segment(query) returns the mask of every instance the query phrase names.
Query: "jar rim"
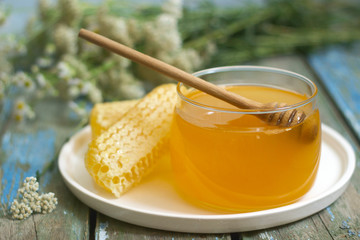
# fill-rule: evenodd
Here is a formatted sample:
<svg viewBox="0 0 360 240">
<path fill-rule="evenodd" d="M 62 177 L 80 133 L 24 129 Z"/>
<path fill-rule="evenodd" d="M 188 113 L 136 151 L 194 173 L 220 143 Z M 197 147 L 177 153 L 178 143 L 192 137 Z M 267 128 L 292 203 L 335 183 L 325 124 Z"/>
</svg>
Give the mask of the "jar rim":
<svg viewBox="0 0 360 240">
<path fill-rule="evenodd" d="M 193 73 L 194 76 L 201 78 L 202 75 L 214 73 L 226 72 L 239 71 L 243 72 L 247 71 L 264 72 L 275 73 L 290 76 L 301 80 L 305 82 L 311 88 L 312 94 L 306 100 L 295 103 L 284 107 L 273 109 L 241 109 L 231 110 L 223 108 L 216 107 L 198 102 L 187 97 L 181 92 L 181 87 L 186 85 L 180 82 L 177 85 L 177 93 L 180 98 L 184 101 L 195 106 L 208 110 L 213 111 L 230 113 L 245 114 L 269 114 L 273 113 L 282 112 L 294 109 L 299 108 L 306 105 L 315 100 L 317 95 L 318 91 L 317 87 L 313 81 L 304 76 L 294 72 L 278 68 L 261 66 L 244 65 L 238 66 L 228 66 L 211 68 L 203 70 Z"/>
</svg>

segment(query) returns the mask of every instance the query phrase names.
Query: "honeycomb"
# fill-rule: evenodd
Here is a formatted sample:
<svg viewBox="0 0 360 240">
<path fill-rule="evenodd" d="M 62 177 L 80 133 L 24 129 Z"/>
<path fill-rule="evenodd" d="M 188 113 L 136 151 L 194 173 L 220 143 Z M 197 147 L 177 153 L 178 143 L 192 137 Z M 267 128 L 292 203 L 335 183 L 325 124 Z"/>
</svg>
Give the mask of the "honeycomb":
<svg viewBox="0 0 360 240">
<path fill-rule="evenodd" d="M 91 141 L 85 159 L 85 164 L 88 171 L 95 181 L 98 184 L 118 197 L 140 182 L 145 175 L 150 172 L 159 157 L 167 148 L 172 117 L 177 98 L 176 93 L 176 85 L 172 84 L 165 84 L 156 88 L 143 98 L 141 99 L 132 107 L 115 123 L 100 135 Z"/>
<path fill-rule="evenodd" d="M 90 123 L 92 135 L 93 140 L 115 123 L 131 108 L 136 104 L 138 100 L 129 100 L 127 101 L 122 101 L 103 103 L 99 103 L 94 106 L 91 112 L 90 117 Z"/>
</svg>

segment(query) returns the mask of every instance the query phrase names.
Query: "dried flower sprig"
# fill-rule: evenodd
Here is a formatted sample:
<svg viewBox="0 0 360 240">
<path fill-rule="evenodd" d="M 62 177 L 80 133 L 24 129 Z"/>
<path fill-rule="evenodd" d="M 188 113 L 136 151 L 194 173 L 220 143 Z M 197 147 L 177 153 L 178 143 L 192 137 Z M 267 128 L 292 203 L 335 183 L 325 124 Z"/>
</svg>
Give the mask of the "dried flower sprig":
<svg viewBox="0 0 360 240">
<path fill-rule="evenodd" d="M 282 54 L 307 54 L 316 48 L 332 44 L 349 43 L 360 40 L 360 23 L 356 20 L 360 12 L 360 5 L 351 1 L 326 1 L 296 0 L 292 1 L 282 0 L 271 0 L 262 5 L 250 4 L 243 6 L 227 8 L 217 7 L 209 1 L 199 7 L 196 11 L 186 10 L 186 21 L 180 21 L 179 27 L 184 37 L 185 46 L 199 50 L 205 46 L 207 42 L 215 42 L 219 48 L 215 58 L 213 58 L 208 66 L 229 65 L 242 63 L 261 58 Z M 188 21 L 194 23 L 189 26 Z"/>
<path fill-rule="evenodd" d="M 306 53 L 315 47 L 336 43 L 347 43 L 360 39 L 359 22 L 360 5 L 347 1 L 334 1 L 330 2 L 303 0 L 270 0 L 263 4 L 233 5 L 229 7 L 216 6 L 210 1 L 203 1 L 190 7 L 183 7 L 183 0 L 164 0 L 162 5 L 143 5 L 125 0 L 121 2 L 109 0 L 99 6 L 77 0 L 59 0 L 55 2 L 47 0 L 39 0 L 37 18 L 30 19 L 27 28 L 26 42 L 11 35 L 0 40 L 0 104 L 12 91 L 8 90 L 17 85 L 22 100 L 30 110 L 32 99 L 53 96 L 59 97 L 69 102 L 69 107 L 82 116 L 87 115 L 78 100 L 96 103 L 100 101 L 139 98 L 156 85 L 171 80 L 153 71 L 107 52 L 99 47 L 77 39 L 77 29 L 84 28 L 97 32 L 189 72 L 205 67 L 223 65 L 240 64 L 254 59 L 278 54 L 299 52 Z M 13 115 L 20 119 L 30 119 L 34 114 L 22 115 Z"/>
<path fill-rule="evenodd" d="M 182 16 L 182 0 L 169 0 L 164 2 L 163 6 L 153 6 L 146 8 L 137 7 L 138 11 L 114 11 L 115 3 L 111 1 L 104 3 L 100 7 L 78 1 L 60 0 L 56 3 L 46 0 L 39 0 L 38 7 L 38 17 L 29 21 L 27 32 L 27 41 L 17 47 L 18 51 L 6 51 L 10 54 L 0 55 L 0 62 L 4 62 L 0 67 L 11 66 L 5 71 L 8 78 L 13 79 L 10 85 L 0 85 L 0 97 L 9 93 L 8 89 L 15 85 L 18 89 L 16 93 L 20 93 L 22 105 L 16 104 L 13 115 L 19 121 L 33 118 L 35 113 L 30 109 L 32 99 L 48 96 L 57 96 L 69 102 L 68 107 L 81 117 L 86 117 L 87 113 L 78 100 L 86 100 L 95 103 L 105 100 L 141 98 L 150 89 L 158 84 L 169 80 L 158 74 L 138 66 L 126 59 L 108 53 L 103 50 L 84 41 L 77 41 L 77 29 L 84 27 L 98 32 L 124 44 L 142 50 L 146 53 L 151 54 L 179 67 L 191 72 L 197 69 L 203 63 L 202 58 L 196 50 L 183 48 L 182 38 L 178 30 L 177 25 Z M 121 8 L 134 9 L 131 5 L 124 2 Z M 16 106 L 24 106 L 25 111 L 20 111 Z M 16 40 L 10 42 L 14 45 L 19 44 Z M 20 57 L 26 52 L 26 57 Z"/>
<path fill-rule="evenodd" d="M 43 214 L 52 212 L 56 207 L 58 203 L 57 199 L 54 193 L 51 192 L 42 194 L 38 193 L 39 188 L 39 184 L 35 177 L 27 177 L 24 181 L 21 188 L 18 189 L 18 194 L 21 200 L 15 199 L 12 203 L 10 209 L 11 214 L 13 219 L 17 219 L 22 220 L 28 218 L 31 214 L 36 213 L 43 213 Z"/>
</svg>

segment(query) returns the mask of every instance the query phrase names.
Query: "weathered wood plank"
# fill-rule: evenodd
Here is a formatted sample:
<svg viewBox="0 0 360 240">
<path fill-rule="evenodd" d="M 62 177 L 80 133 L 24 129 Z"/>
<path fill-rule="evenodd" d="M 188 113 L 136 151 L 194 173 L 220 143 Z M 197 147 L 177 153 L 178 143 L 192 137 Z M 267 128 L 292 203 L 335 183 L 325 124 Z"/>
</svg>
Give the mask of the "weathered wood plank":
<svg viewBox="0 0 360 240">
<path fill-rule="evenodd" d="M 348 123 L 356 136 L 357 140 L 351 142 L 356 150 L 357 164 L 355 173 L 352 179 L 352 184 L 340 199 L 334 204 L 327 209 L 329 211 L 320 213 L 320 217 L 327 226 L 330 233 L 336 239 L 342 239 L 346 238 L 357 239 L 360 237 L 360 227 L 359 218 L 360 214 L 357 206 L 359 206 L 360 178 L 359 168 L 360 164 L 359 159 L 360 119 L 360 46 L 359 43 L 351 46 L 336 46 L 321 50 L 309 56 L 309 61 L 310 65 L 319 76 L 322 83 L 328 91 L 329 94 Z M 348 134 L 342 132 L 345 136 Z M 329 221 L 329 215 L 332 216 Z"/>
<path fill-rule="evenodd" d="M 281 239 L 292 240 L 298 240 L 302 239 L 307 240 L 309 239 L 314 240 L 322 240 L 333 239 L 331 235 L 328 232 L 326 228 L 318 215 L 314 215 L 310 217 L 293 223 L 292 223 L 274 228 L 270 229 L 256 231 L 244 233 L 242 234 L 244 240 L 251 240 L 249 239 L 260 240 L 266 239 L 269 240 Z"/>
<path fill-rule="evenodd" d="M 231 240 L 230 234 L 198 234 L 184 233 L 164 231 L 147 228 L 134 225 L 119 221 L 108 217 L 99 213 L 97 217 L 97 222 L 96 226 L 95 239 L 102 240 L 108 239 L 135 240 L 142 239 L 151 240 L 160 239 L 167 240 L 165 239 L 172 240 L 189 239 L 193 240 L 200 239 L 205 240 L 209 239 L 218 240 Z"/>
<path fill-rule="evenodd" d="M 358 139 L 360 139 L 360 66 L 360 43 L 349 46 L 335 46 L 318 51 L 310 55 L 308 59 L 311 66 L 321 79 L 324 85 L 333 99 L 334 99 L 339 108 L 357 135 Z"/>
<path fill-rule="evenodd" d="M 57 169 L 56 160 L 56 155 L 65 139 L 71 135 L 77 122 L 66 120 L 65 104 L 55 101 L 45 101 L 37 105 L 38 118 L 33 122 L 26 123 L 22 125 L 11 124 L 9 129 L 5 133 L 2 140 L 1 150 L 0 187 L 0 197 L 1 201 L 0 210 L 0 239 L 89 239 L 88 221 L 89 209 L 72 195 L 65 186 Z M 48 168 L 40 178 L 40 187 L 39 192 L 48 192 L 50 191 L 55 193 L 59 203 L 54 212 L 45 215 L 41 214 L 34 215 L 25 220 L 12 220 L 9 215 L 8 208 L 11 203 L 17 194 L 17 190 L 22 183 L 25 177 L 31 176 L 35 176 L 37 171 L 41 172 L 45 169 Z M 45 111 L 47 114 L 40 114 Z"/>
<path fill-rule="evenodd" d="M 295 223 L 290 224 L 271 229 L 242 233 L 241 236 L 244 239 L 334 239 L 351 238 L 360 233 L 358 229 L 360 212 L 357 208 L 360 197 L 358 192 L 360 175 L 358 169 L 355 173 L 350 186 L 341 198 L 333 204 L 319 213 Z M 332 105 L 327 93 L 306 63 L 300 58 L 292 56 L 283 57 L 268 59 L 255 64 L 282 68 L 297 72 L 306 76 L 315 81 L 319 88 L 319 94 L 318 103 L 320 108 L 322 121 L 343 134 L 352 144 L 357 149 L 360 144 L 352 139 L 336 107 Z M 103 232 L 105 226 L 107 236 L 126 236 L 129 240 L 138 236 L 139 231 L 144 239 L 153 236 L 180 236 L 176 233 L 164 234 L 164 232 L 150 229 L 146 231 L 142 228 L 111 219 L 100 214 L 97 221 L 98 223 L 95 232 L 96 236 L 100 237 Z M 185 234 L 182 238 L 193 238 Z M 343 224 L 347 224 L 351 228 L 347 228 Z"/>
<path fill-rule="evenodd" d="M 360 199 L 359 195 L 352 185 L 350 185 L 343 195 L 333 204 L 326 209 L 326 211 L 322 211 L 319 215 L 322 221 L 327 228 L 333 239 L 359 239 L 360 235 L 360 208 L 359 210 L 360 203 Z"/>
<path fill-rule="evenodd" d="M 267 230 L 253 232 L 243 233 L 243 239 L 342 239 L 347 232 L 346 237 L 350 238 L 355 236 L 348 236 L 353 233 L 344 231 L 341 227 L 342 221 L 346 221 L 349 216 L 349 211 L 354 211 L 355 214 L 350 215 L 353 223 L 358 223 L 360 214 L 358 210 L 352 208 L 359 206 L 353 201 L 358 201 L 360 198 L 359 192 L 354 189 L 359 189 L 360 171 L 357 169 L 349 187 L 342 197 L 333 204 L 319 213 L 314 215 L 309 218 L 290 224 Z M 318 101 L 322 122 L 334 128 L 350 141 L 355 149 L 358 149 L 359 143 L 352 139 L 347 128 L 344 123 L 337 109 L 329 99 L 326 89 L 322 89 L 322 84 L 319 84 L 319 80 L 312 71 L 302 59 L 297 57 L 291 56 L 285 57 L 283 56 L 258 62 L 255 64 L 281 68 L 296 72 L 305 76 L 314 81 L 317 85 L 319 89 L 319 94 Z M 358 234 L 356 224 L 349 230 Z M 357 150 L 357 157 L 359 153 Z"/>
<path fill-rule="evenodd" d="M 310 217 L 294 223 L 292 223 L 274 228 L 244 233 L 242 235 L 244 240 L 261 240 L 265 239 L 270 240 L 280 239 L 293 240 L 298 240 L 302 239 L 307 240 L 309 239 L 314 240 L 322 240 L 333 239 L 322 222 L 318 215 L 314 215 Z"/>
</svg>

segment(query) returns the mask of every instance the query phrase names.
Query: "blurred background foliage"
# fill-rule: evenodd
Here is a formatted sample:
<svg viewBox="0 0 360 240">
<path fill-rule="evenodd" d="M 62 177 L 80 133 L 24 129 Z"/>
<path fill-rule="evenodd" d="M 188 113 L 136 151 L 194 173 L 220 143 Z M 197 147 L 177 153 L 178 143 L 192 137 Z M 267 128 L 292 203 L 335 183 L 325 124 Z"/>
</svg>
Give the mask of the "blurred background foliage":
<svg viewBox="0 0 360 240">
<path fill-rule="evenodd" d="M 0 106 L 4 111 L 7 102 L 12 118 L 20 122 L 36 117 L 32 107 L 35 101 L 49 97 L 55 97 L 68 102 L 70 108 L 81 117 L 87 117 L 86 106 L 90 103 L 139 98 L 155 86 L 172 80 L 84 41 L 76 37 L 80 28 L 85 28 L 101 34 L 189 72 L 193 72 L 204 68 L 227 65 L 245 64 L 256 59 L 282 54 L 307 54 L 317 48 L 332 44 L 352 44 L 360 39 L 360 4 L 356 1 L 326 0 L 292 0 L 245 1 L 223 4 L 210 1 L 182 2 L 181 0 L 149 1 L 112 0 L 93 3 L 88 1 L 72 0 L 38 0 L 35 15 L 27 20 L 24 35 L 2 34 L 0 38 Z M 6 4 L 0 1 L 0 29 L 12 14 Z"/>
</svg>

